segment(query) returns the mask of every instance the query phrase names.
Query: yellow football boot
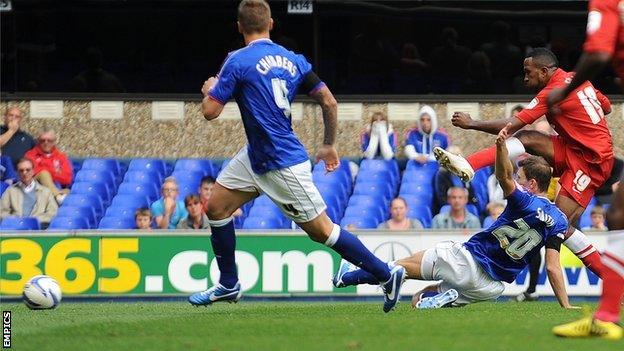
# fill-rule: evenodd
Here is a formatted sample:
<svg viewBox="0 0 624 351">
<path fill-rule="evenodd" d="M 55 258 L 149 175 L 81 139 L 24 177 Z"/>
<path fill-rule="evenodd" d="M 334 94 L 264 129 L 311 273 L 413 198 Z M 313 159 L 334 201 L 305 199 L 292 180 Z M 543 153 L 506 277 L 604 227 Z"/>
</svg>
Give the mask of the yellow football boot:
<svg viewBox="0 0 624 351">
<path fill-rule="evenodd" d="M 598 337 L 611 340 L 618 340 L 622 338 L 624 334 L 623 328 L 617 324 L 612 322 L 607 322 L 593 319 L 590 315 L 574 322 L 569 323 L 557 326 L 552 329 L 553 333 L 557 336 L 562 337 L 575 338 Z"/>
</svg>

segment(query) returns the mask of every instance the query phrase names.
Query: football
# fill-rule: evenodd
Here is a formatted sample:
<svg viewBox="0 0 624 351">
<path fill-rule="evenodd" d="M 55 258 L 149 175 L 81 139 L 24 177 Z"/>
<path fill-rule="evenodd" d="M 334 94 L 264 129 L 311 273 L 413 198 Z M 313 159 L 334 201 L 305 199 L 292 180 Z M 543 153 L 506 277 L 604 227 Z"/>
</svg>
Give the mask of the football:
<svg viewBox="0 0 624 351">
<path fill-rule="evenodd" d="M 24 286 L 22 297 L 23 301 L 28 308 L 37 310 L 42 309 L 52 309 L 57 307 L 61 300 L 62 296 L 60 287 L 57 281 L 50 277 L 45 275 L 37 275 L 30 279 Z"/>
</svg>

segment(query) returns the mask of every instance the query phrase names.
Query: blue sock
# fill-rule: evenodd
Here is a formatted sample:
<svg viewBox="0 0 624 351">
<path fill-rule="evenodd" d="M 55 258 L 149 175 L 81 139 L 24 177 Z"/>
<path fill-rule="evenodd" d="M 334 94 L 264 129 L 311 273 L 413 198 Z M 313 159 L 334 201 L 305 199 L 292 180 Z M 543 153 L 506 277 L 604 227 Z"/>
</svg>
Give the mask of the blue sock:
<svg viewBox="0 0 624 351">
<path fill-rule="evenodd" d="M 214 223 L 222 221 L 211 221 L 211 240 L 213 251 L 216 257 L 218 266 L 220 271 L 220 276 L 219 283 L 227 288 L 233 288 L 238 281 L 237 272 L 237 267 L 235 261 L 235 252 L 236 240 L 234 226 L 234 221 L 230 219 L 230 221 L 225 224 L 220 226 L 215 226 L 222 223 Z"/>
<path fill-rule="evenodd" d="M 345 285 L 349 286 L 353 285 L 366 284 L 376 285 L 380 282 L 376 277 L 362 269 L 357 269 L 350 272 L 345 273 L 342 277 L 342 281 Z"/>
<path fill-rule="evenodd" d="M 387 264 L 379 259 L 366 248 L 358 238 L 349 232 L 343 229 L 340 229 L 339 236 L 333 245 L 329 245 L 346 260 L 368 272 L 377 279 L 376 283 L 389 281 L 390 277 L 390 271 Z"/>
</svg>

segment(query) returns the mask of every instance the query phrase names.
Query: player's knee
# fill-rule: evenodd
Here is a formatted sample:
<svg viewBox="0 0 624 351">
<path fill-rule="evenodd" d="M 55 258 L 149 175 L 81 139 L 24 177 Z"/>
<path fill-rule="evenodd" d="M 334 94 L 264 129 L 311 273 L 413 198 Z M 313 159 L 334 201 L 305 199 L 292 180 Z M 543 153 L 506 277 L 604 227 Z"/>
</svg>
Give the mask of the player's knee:
<svg viewBox="0 0 624 351">
<path fill-rule="evenodd" d="M 234 211 L 230 211 L 224 206 L 220 205 L 216 203 L 211 202 L 208 206 L 207 211 L 207 215 L 210 220 L 218 220 L 226 218 L 230 216 L 233 212 Z"/>
</svg>

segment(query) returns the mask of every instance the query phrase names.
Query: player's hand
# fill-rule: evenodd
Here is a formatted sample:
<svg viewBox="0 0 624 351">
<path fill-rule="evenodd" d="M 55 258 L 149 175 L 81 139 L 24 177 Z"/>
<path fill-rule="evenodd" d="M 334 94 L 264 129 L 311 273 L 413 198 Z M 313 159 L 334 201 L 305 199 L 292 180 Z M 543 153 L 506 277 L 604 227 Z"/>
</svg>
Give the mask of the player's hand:
<svg viewBox="0 0 624 351">
<path fill-rule="evenodd" d="M 554 114 L 558 114 L 560 113 L 560 109 L 558 105 L 559 103 L 565 99 L 566 95 L 564 89 L 565 88 L 555 88 L 553 89 L 552 89 L 547 98 L 547 104 L 549 113 Z"/>
<path fill-rule="evenodd" d="M 500 146 L 505 143 L 506 139 L 508 138 L 509 128 L 511 128 L 512 124 L 513 123 L 508 123 L 504 128 L 499 131 L 496 141 L 496 144 Z"/>
<path fill-rule="evenodd" d="M 218 81 L 218 78 L 214 77 L 210 77 L 209 79 L 205 81 L 203 85 L 201 90 L 203 95 L 206 96 L 208 95 L 210 91 L 211 91 Z"/>
<path fill-rule="evenodd" d="M 322 160 L 324 161 L 326 170 L 328 172 L 332 172 L 338 168 L 340 164 L 340 162 L 337 151 L 333 145 L 322 145 L 318 151 L 315 162 Z"/>
<path fill-rule="evenodd" d="M 472 121 L 473 121 L 469 114 L 464 112 L 455 112 L 452 116 L 451 121 L 454 126 L 459 127 L 463 129 L 470 129 L 471 127 Z"/>
</svg>

